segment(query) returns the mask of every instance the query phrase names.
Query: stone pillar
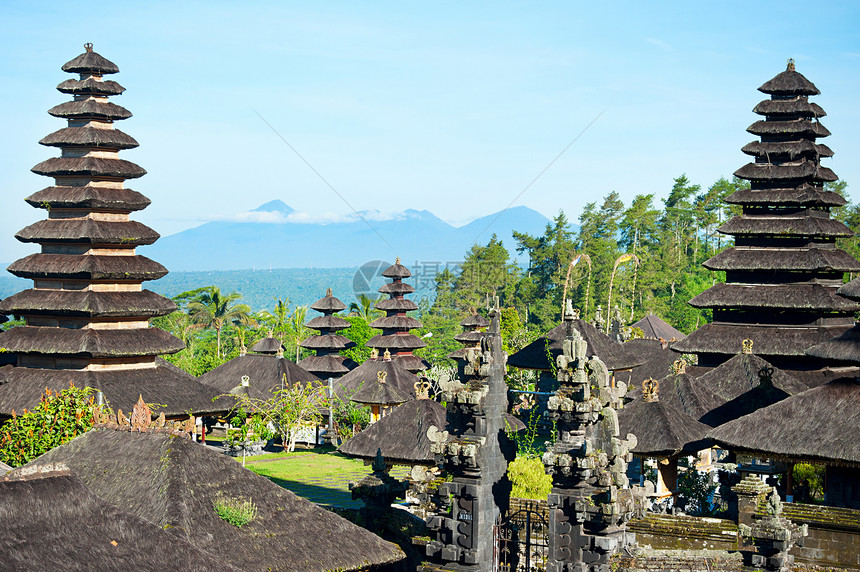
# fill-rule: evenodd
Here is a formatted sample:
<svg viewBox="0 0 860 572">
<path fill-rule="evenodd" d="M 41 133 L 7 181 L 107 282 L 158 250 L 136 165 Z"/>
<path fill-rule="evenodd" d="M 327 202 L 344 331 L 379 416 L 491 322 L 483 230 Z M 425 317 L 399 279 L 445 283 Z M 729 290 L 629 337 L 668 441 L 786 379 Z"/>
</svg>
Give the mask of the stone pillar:
<svg viewBox="0 0 860 572">
<path fill-rule="evenodd" d="M 460 380 L 439 379 L 442 402 L 447 402 L 447 424 L 444 432 L 432 426 L 427 434 L 432 443 L 431 449 L 454 479 L 441 485 L 438 494 L 442 510 L 428 519 L 428 526 L 436 537 L 425 545 L 426 554 L 430 560 L 443 566 L 445 570 L 487 572 L 494 569 L 494 527 L 502 514 L 507 512 L 511 486 L 506 474 L 508 463 L 516 456 L 515 445 L 506 433 L 504 415 L 507 410 L 507 387 L 504 380 L 507 356 L 502 350 L 499 332 L 499 311 L 491 311 L 491 324 L 478 349 L 469 349 L 458 370 Z"/>
<path fill-rule="evenodd" d="M 619 491 L 628 485 L 626 470 L 636 443 L 635 436 L 620 439 L 617 415 L 627 388 L 623 382 L 612 388 L 608 370 L 598 358 L 586 359 L 587 343 L 575 332 L 563 343 L 563 353 L 557 360 L 558 391 L 549 399 L 549 418 L 556 422 L 557 433 L 555 442 L 542 458 L 547 471 L 553 478 L 553 489 L 548 499 L 549 511 L 549 556 L 546 568 L 548 572 L 593 572 L 609 570 L 609 558 L 619 549 L 635 542 L 634 535 L 624 532 L 623 526 L 631 517 L 634 511 L 632 494 L 620 495 Z"/>
<path fill-rule="evenodd" d="M 749 474 L 731 489 L 737 496 L 738 510 L 738 525 L 752 526 L 755 513 L 759 504 L 771 489 L 757 477 L 751 474 Z"/>
<path fill-rule="evenodd" d="M 791 572 L 795 557 L 789 554 L 790 549 L 797 543 L 802 545 L 803 538 L 808 535 L 807 525 L 798 526 L 782 515 L 782 504 L 778 492 L 774 486 L 767 495 L 765 507 L 765 516 L 753 522 L 752 527 L 744 524 L 739 524 L 739 533 L 744 542 L 744 546 L 753 546 L 755 550 L 750 559 L 750 564 L 754 567 L 777 572 Z"/>
</svg>

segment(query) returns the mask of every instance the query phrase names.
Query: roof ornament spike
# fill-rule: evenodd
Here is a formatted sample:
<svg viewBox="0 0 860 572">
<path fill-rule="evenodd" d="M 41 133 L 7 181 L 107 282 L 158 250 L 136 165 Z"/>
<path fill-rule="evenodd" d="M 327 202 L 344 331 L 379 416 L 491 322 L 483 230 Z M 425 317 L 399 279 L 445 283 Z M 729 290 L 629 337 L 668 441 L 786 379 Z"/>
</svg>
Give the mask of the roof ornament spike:
<svg viewBox="0 0 860 572">
<path fill-rule="evenodd" d="M 378 383 L 386 383 L 387 372 L 383 371 L 379 371 L 378 373 L 377 371 L 377 379 Z"/>
<path fill-rule="evenodd" d="M 376 360 L 379 356 L 379 352 L 377 348 L 372 348 L 370 354 L 370 359 Z"/>
<path fill-rule="evenodd" d="M 333 292 L 331 287 L 328 287 L 326 291 L 326 297 L 331 297 L 333 296 Z"/>
<path fill-rule="evenodd" d="M 643 396 L 643 401 L 648 402 L 654 402 L 659 401 L 658 390 L 659 386 L 659 382 L 653 378 L 649 378 L 644 380 L 642 384 Z"/>
<path fill-rule="evenodd" d="M 401 260 L 399 256 L 395 258 L 395 264 L 401 264 Z"/>
<path fill-rule="evenodd" d="M 429 391 L 431 387 L 431 384 L 429 380 L 426 376 L 422 376 L 419 381 L 415 382 L 414 386 L 416 394 L 416 399 L 429 399 Z"/>
<path fill-rule="evenodd" d="M 384 353 L 383 354 L 383 361 L 391 361 L 392 358 L 391 353 L 389 349 L 386 349 Z"/>
<path fill-rule="evenodd" d="M 787 60 L 787 71 L 795 71 L 795 61 L 792 57 Z"/>
<path fill-rule="evenodd" d="M 92 53 L 93 51 L 93 44 L 90 42 L 86 42 L 84 45 L 85 51 L 88 53 Z"/>
<path fill-rule="evenodd" d="M 678 375 L 686 373 L 686 368 L 687 362 L 683 359 L 679 359 L 673 362 L 672 366 L 674 374 Z"/>
<path fill-rule="evenodd" d="M 753 340 L 747 338 L 742 341 L 742 353 L 745 354 L 752 354 Z"/>
</svg>

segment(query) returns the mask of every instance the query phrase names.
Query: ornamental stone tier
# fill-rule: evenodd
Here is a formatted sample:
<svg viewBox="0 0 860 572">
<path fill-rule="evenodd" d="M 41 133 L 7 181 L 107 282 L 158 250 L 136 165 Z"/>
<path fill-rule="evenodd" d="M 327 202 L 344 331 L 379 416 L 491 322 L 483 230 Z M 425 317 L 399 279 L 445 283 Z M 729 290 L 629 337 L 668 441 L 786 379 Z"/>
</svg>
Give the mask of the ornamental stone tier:
<svg viewBox="0 0 860 572">
<path fill-rule="evenodd" d="M 334 295 L 329 287 L 325 296 L 311 305 L 311 309 L 321 312 L 324 315 L 315 317 L 305 324 L 310 329 L 317 330 L 317 334 L 309 337 L 300 343 L 300 347 L 315 350 L 316 355 L 305 358 L 298 362 L 301 367 L 322 379 L 341 377 L 357 366 L 355 362 L 344 356 L 340 355 L 340 351 L 356 346 L 354 342 L 336 332 L 349 328 L 351 323 L 336 314 L 348 307 Z"/>
<path fill-rule="evenodd" d="M 860 263 L 836 245 L 837 239 L 853 236 L 843 223 L 831 218 L 831 209 L 847 203 L 839 194 L 826 189 L 824 184 L 838 180 L 835 172 L 821 165 L 821 159 L 833 156 L 831 148 L 816 141 L 831 134 L 818 120 L 826 113 L 808 98 L 821 92 L 796 70 L 791 59 L 786 69 L 758 89 L 771 97 L 757 104 L 753 111 L 764 118 L 752 124 L 747 131 L 761 138 L 741 150 L 755 159 L 735 172 L 736 176 L 750 181 L 750 189 L 737 191 L 725 199 L 728 204 L 741 207 L 742 211 L 717 230 L 734 238 L 734 246 L 704 262 L 706 269 L 726 272 L 726 284 L 717 284 L 689 302 L 695 307 L 713 309 L 713 321 L 672 346 L 676 351 L 697 354 L 700 366 L 715 367 L 735 355 L 742 339 L 753 339 L 757 354 L 781 369 L 808 371 L 821 370 L 821 362 L 804 354 L 805 350 L 844 332 L 853 325 L 853 315 L 860 307 L 856 302 L 836 295 L 846 272 L 860 272 Z"/>
<path fill-rule="evenodd" d="M 119 71 L 117 66 L 92 50 L 92 44 L 86 44 L 86 51 L 61 67 L 78 78 L 61 82 L 57 89 L 73 98 L 48 110 L 50 115 L 67 120 L 69 125 L 43 138 L 39 144 L 60 149 L 60 156 L 39 163 L 31 171 L 54 179 L 54 184 L 27 197 L 28 204 L 45 210 L 48 217 L 17 232 L 16 239 L 41 246 L 39 251 L 13 263 L 7 269 L 16 276 L 33 280 L 33 286 L 2 301 L 0 312 L 22 318 L 25 324 L 0 333 L 0 347 L 14 355 L 16 364 L 0 367 L 0 416 L 34 406 L 45 387 L 60 389 L 72 383 L 101 390 L 112 407 L 130 410 L 141 395 L 146 402 L 164 404 L 160 411 L 169 417 L 224 410 L 212 400 L 218 394 L 156 356 L 180 351 L 185 344 L 159 328 L 150 327 L 149 319 L 176 311 L 174 302 L 141 287 L 144 281 L 157 279 L 167 274 L 165 267 L 136 253 L 137 247 L 154 243 L 159 234 L 129 216 L 149 205 L 150 199 L 124 186 L 125 180 L 140 178 L 146 171 L 135 163 L 119 158 L 119 152 L 139 146 L 134 138 L 115 128 L 115 122 L 132 117 L 128 110 L 107 100 L 126 91 L 119 83 L 103 78 Z"/>
<path fill-rule="evenodd" d="M 384 311 L 386 315 L 371 322 L 370 326 L 382 329 L 382 334 L 373 337 L 364 345 L 378 350 L 381 355 L 387 349 L 391 354 L 393 359 L 408 370 L 414 373 L 428 369 L 430 364 L 420 358 L 413 355 L 413 351 L 427 345 L 422 339 L 409 332 L 413 329 L 422 327 L 421 321 L 407 315 L 407 311 L 412 311 L 418 308 L 414 302 L 405 298 L 404 295 L 415 291 L 414 287 L 403 282 L 403 279 L 411 277 L 411 273 L 397 258 L 394 264 L 382 272 L 382 276 L 392 279 L 390 283 L 383 285 L 378 291 L 389 296 L 389 300 L 383 300 L 375 305 L 376 309 Z"/>
</svg>

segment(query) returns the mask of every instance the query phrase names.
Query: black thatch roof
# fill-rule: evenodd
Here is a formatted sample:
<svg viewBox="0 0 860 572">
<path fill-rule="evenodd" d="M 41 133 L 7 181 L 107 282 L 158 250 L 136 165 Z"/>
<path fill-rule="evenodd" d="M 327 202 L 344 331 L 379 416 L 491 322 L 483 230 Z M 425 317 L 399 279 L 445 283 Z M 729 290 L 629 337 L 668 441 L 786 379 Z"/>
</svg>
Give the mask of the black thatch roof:
<svg viewBox="0 0 860 572">
<path fill-rule="evenodd" d="M 831 339 L 815 345 L 807 349 L 806 353 L 812 356 L 836 362 L 853 364 L 860 363 L 860 327 L 856 326 Z"/>
<path fill-rule="evenodd" d="M 860 408 L 860 385 L 854 377 L 838 379 L 798 394 L 723 425 L 711 431 L 708 435 L 720 445 L 733 450 L 759 452 L 765 455 L 794 459 L 805 459 L 860 464 L 860 441 L 856 438 Z"/>
<path fill-rule="evenodd" d="M 403 312 L 415 310 L 419 307 L 412 300 L 400 298 L 390 298 L 392 299 L 383 300 L 374 305 L 375 308 L 383 311 L 403 311 Z"/>
<path fill-rule="evenodd" d="M 853 232 L 839 220 L 807 216 L 742 216 L 735 217 L 717 229 L 720 233 L 736 235 L 777 235 L 782 237 L 793 236 L 804 236 L 836 238 L 853 236 Z"/>
<path fill-rule="evenodd" d="M 639 328 L 643 331 L 644 337 L 648 339 L 659 340 L 674 341 L 683 339 L 685 335 L 655 315 L 649 314 L 630 326 L 633 328 Z"/>
<path fill-rule="evenodd" d="M 70 208 L 105 209 L 128 212 L 145 209 L 152 202 L 142 194 L 127 188 L 119 189 L 87 185 L 79 187 L 63 186 L 54 186 L 48 187 L 31 195 L 25 199 L 27 203 L 36 208 Z"/>
<path fill-rule="evenodd" d="M 298 365 L 322 379 L 325 379 L 331 376 L 338 377 L 357 367 L 357 364 L 352 360 L 337 354 L 329 354 L 325 355 L 310 356 L 299 361 Z"/>
<path fill-rule="evenodd" d="M 336 350 L 350 348 L 356 346 L 355 342 L 344 336 L 336 334 L 324 334 L 322 335 L 313 335 L 308 337 L 299 344 L 300 346 L 308 349 L 323 350 Z"/>
<path fill-rule="evenodd" d="M 407 278 L 412 276 L 411 272 L 404 266 L 400 262 L 399 257 L 394 264 L 386 269 L 380 274 L 385 277 L 399 279 Z"/>
<path fill-rule="evenodd" d="M 156 358 L 156 368 L 116 370 L 65 370 L 32 368 L 8 365 L 0 367 L 0 416 L 10 416 L 13 410 L 20 413 L 25 409 L 32 409 L 37 405 L 46 388 L 57 391 L 67 388 L 71 382 L 77 387 L 90 387 L 101 391 L 112 408 L 130 412 L 141 395 L 145 402 L 163 406 L 154 408 L 156 413 L 164 412 L 165 416 L 173 418 L 185 416 L 192 411 L 196 416 L 224 412 L 232 405 L 213 400 L 220 393 L 196 381 L 194 377 L 160 358 Z"/>
<path fill-rule="evenodd" d="M 689 373 L 671 374 L 659 381 L 659 400 L 665 402 L 694 419 L 699 419 L 712 410 L 719 406 L 722 402 L 712 391 L 693 375 L 699 372 L 692 371 Z"/>
<path fill-rule="evenodd" d="M 766 180 L 770 181 L 789 180 L 830 181 L 838 181 L 838 176 L 829 168 L 820 166 L 815 162 L 808 160 L 796 165 L 787 165 L 759 163 L 750 163 L 735 171 L 734 175 L 740 178 L 757 181 Z"/>
<path fill-rule="evenodd" d="M 379 379 L 365 384 L 354 392 L 350 398 L 353 402 L 361 404 L 387 406 L 401 404 L 414 399 L 415 391 L 405 393 L 399 390 L 394 386 L 389 384 L 384 381 Z"/>
<path fill-rule="evenodd" d="M 823 188 L 807 184 L 803 184 L 795 188 L 745 189 L 736 191 L 724 199 L 726 203 L 744 205 L 774 205 L 797 206 L 844 206 L 848 202 L 836 192 L 823 190 Z"/>
<path fill-rule="evenodd" d="M 747 128 L 748 133 L 761 136 L 774 135 L 800 137 L 824 137 L 828 136 L 832 133 L 819 122 L 808 119 L 800 118 L 795 120 L 785 121 L 769 121 L 761 120 L 754 123 Z"/>
<path fill-rule="evenodd" d="M 39 141 L 41 145 L 60 147 L 75 147 L 79 146 L 112 149 L 131 149 L 139 146 L 138 142 L 132 137 L 119 130 L 113 129 L 103 129 L 91 127 L 67 127 L 50 134 Z"/>
<path fill-rule="evenodd" d="M 849 326 L 786 327 L 765 325 L 739 325 L 710 323 L 701 327 L 682 340 L 671 345 L 672 349 L 682 353 L 735 355 L 743 340 L 748 339 L 753 340 L 756 353 L 761 356 L 805 356 L 805 351 L 812 346 L 832 338 L 844 332 Z"/>
<path fill-rule="evenodd" d="M 339 451 L 347 456 L 369 459 L 374 459 L 379 448 L 385 460 L 393 463 L 435 465 L 434 455 L 430 450 L 430 442 L 427 436 L 428 430 L 432 425 L 443 431 L 446 425 L 446 409 L 438 402 L 428 399 L 415 399 L 393 408 L 389 414 L 345 442 L 340 446 Z"/>
<path fill-rule="evenodd" d="M 414 399 L 392 409 L 389 414 L 345 442 L 339 447 L 339 451 L 348 456 L 369 460 L 374 459 L 379 448 L 386 461 L 398 464 L 435 466 L 435 456 L 430 451 L 430 442 L 427 436 L 427 431 L 432 425 L 443 431 L 447 424 L 446 409 L 439 403 L 430 399 Z M 506 413 L 506 425 L 514 431 L 520 431 L 526 427 L 518 418 Z"/>
<path fill-rule="evenodd" d="M 128 329 L 77 329 L 40 326 L 17 326 L 0 333 L 0 346 L 11 352 L 22 353 L 34 353 L 101 358 L 152 355 L 176 353 L 185 347 L 183 342 L 165 331 L 155 327 Z"/>
<path fill-rule="evenodd" d="M 415 292 L 415 288 L 407 283 L 399 282 L 392 282 L 385 284 L 378 289 L 378 292 L 386 294 L 407 294 Z"/>
<path fill-rule="evenodd" d="M 331 289 L 328 289 L 324 297 L 311 304 L 310 308 L 314 310 L 322 312 L 326 314 L 337 312 L 345 309 L 348 307 L 340 300 L 333 296 Z"/>
<path fill-rule="evenodd" d="M 651 457 L 672 457 L 684 452 L 691 453 L 707 447 L 703 442 L 704 437 L 711 428 L 707 425 L 703 424 L 679 409 L 671 402 L 663 400 L 646 401 L 639 397 L 619 411 L 618 418 L 621 435 L 634 434 L 637 439 L 637 446 L 631 451 L 637 455 Z"/>
<path fill-rule="evenodd" d="M 85 44 L 86 52 L 65 63 L 61 68 L 64 71 L 72 73 L 94 74 L 98 75 L 118 73 L 119 69 L 117 65 L 92 50 L 92 44 Z"/>
<path fill-rule="evenodd" d="M 796 99 L 783 99 L 775 100 L 771 99 L 765 100 L 759 103 L 754 107 L 753 112 L 760 115 L 771 116 L 785 115 L 820 118 L 826 116 L 826 112 L 818 104 L 809 102 L 807 98 L 798 98 Z"/>
<path fill-rule="evenodd" d="M 242 467 L 235 460 L 184 438 L 160 433 L 138 433 L 97 429 L 87 433 L 37 459 L 37 463 L 64 462 L 99 497 L 157 525 L 168 532 L 226 563 L 244 570 L 321 571 L 342 568 L 346 570 L 367 569 L 401 560 L 404 556 L 399 548 Z M 257 507 L 257 518 L 240 528 L 221 520 L 212 507 L 219 497 L 250 499 Z"/>
<path fill-rule="evenodd" d="M 320 379 L 293 362 L 285 358 L 272 355 L 262 355 L 248 354 L 233 359 L 204 374 L 198 378 L 200 382 L 216 390 L 221 394 L 234 393 L 245 393 L 249 396 L 256 399 L 270 399 L 274 390 L 281 388 L 284 383 L 289 386 L 299 383 L 320 383 Z M 249 376 L 249 387 L 241 388 L 242 376 Z"/>
<path fill-rule="evenodd" d="M 97 317 L 151 317 L 167 315 L 176 310 L 177 306 L 173 301 L 149 290 L 112 292 L 69 290 L 43 290 L 27 289 L 0 301 L 0 313 L 19 315 L 59 315 Z"/>
<path fill-rule="evenodd" d="M 779 74 L 759 87 L 758 90 L 764 93 L 781 96 L 790 95 L 817 95 L 821 93 L 816 86 L 801 74 L 795 71 L 793 61 L 790 61 L 787 70 Z"/>
<path fill-rule="evenodd" d="M 141 223 L 134 221 L 106 221 L 81 218 L 83 219 L 49 219 L 37 221 L 18 232 L 15 236 L 20 242 L 36 242 L 41 243 L 70 242 L 92 244 L 102 244 L 123 245 L 129 247 L 152 244 L 160 237 L 158 233 Z"/>
<path fill-rule="evenodd" d="M 852 256 L 843 250 L 810 248 L 793 248 L 789 249 L 746 247 L 732 247 L 707 260 L 703 265 L 710 270 L 722 271 L 729 270 L 768 270 L 824 272 L 830 271 L 847 272 L 855 272 L 860 271 L 860 263 Z"/>
<path fill-rule="evenodd" d="M 61 82 L 56 89 L 62 93 L 77 95 L 101 95 L 105 96 L 118 95 L 122 94 L 126 89 L 115 81 L 109 80 L 98 80 L 92 77 L 88 77 L 84 80 L 70 79 Z"/>
<path fill-rule="evenodd" d="M 672 364 L 680 355 L 668 348 L 668 343 L 665 348 L 664 343 L 656 339 L 637 338 L 624 342 L 624 346 L 629 350 L 643 363 L 634 368 L 628 373 L 616 372 L 615 375 L 618 380 L 638 385 L 647 378 L 661 379 L 672 372 Z"/>
<path fill-rule="evenodd" d="M 623 345 L 613 340 L 586 321 L 579 319 L 566 319 L 558 326 L 552 329 L 544 335 L 509 357 L 508 365 L 520 368 L 529 369 L 548 370 L 552 369 L 547 357 L 547 340 L 549 344 L 549 349 L 554 359 L 562 353 L 562 342 L 568 335 L 570 328 L 576 329 L 588 345 L 587 352 L 588 357 L 597 356 L 602 360 L 609 370 L 618 370 L 627 369 L 640 365 L 644 362 Z"/>
<path fill-rule="evenodd" d="M 112 120 L 121 120 L 129 118 L 132 116 L 131 112 L 119 105 L 109 102 L 105 102 L 94 99 L 86 99 L 66 102 L 53 107 L 47 111 L 51 116 L 67 119 L 86 119 L 90 118 Z"/>
<path fill-rule="evenodd" d="M 416 335 L 408 333 L 398 333 L 386 335 L 375 335 L 364 344 L 368 347 L 383 350 L 387 349 L 395 351 L 406 350 L 412 350 L 424 347 L 428 344 Z"/>
<path fill-rule="evenodd" d="M 82 157 L 55 157 L 39 163 L 30 170 L 37 174 L 53 177 L 70 176 L 83 176 L 103 178 L 105 177 L 127 179 L 141 177 L 147 173 L 141 166 L 123 159 L 86 156 Z"/>
<path fill-rule="evenodd" d="M 837 295 L 836 288 L 815 284 L 737 284 L 719 283 L 687 302 L 692 306 L 699 308 L 741 308 L 754 309 L 759 308 L 815 310 L 850 312 L 860 310 L 860 304 Z"/>
<path fill-rule="evenodd" d="M 849 298 L 853 300 L 860 300 L 860 277 L 858 277 L 845 284 L 838 289 L 837 292 L 840 295 Z"/>
<path fill-rule="evenodd" d="M 401 315 L 392 315 L 378 318 L 372 321 L 369 325 L 371 328 L 386 329 L 412 329 L 422 327 L 422 323 L 418 320 L 409 316 Z"/>
<path fill-rule="evenodd" d="M 350 327 L 350 323 L 342 317 L 334 315 L 316 316 L 305 324 L 305 326 L 311 329 L 336 331 L 349 328 Z"/>
<path fill-rule="evenodd" d="M 785 159 L 793 161 L 801 157 L 806 157 L 813 160 L 825 157 L 831 157 L 834 153 L 827 145 L 815 143 L 812 141 L 803 139 L 792 141 L 753 141 L 741 148 L 742 152 L 764 160 L 775 159 Z"/>
<path fill-rule="evenodd" d="M 808 386 L 779 369 L 774 367 L 767 361 L 753 354 L 741 353 L 698 378 L 697 382 L 705 386 L 720 399 L 723 403 L 701 417 L 699 421 L 715 427 L 806 390 Z"/>
<path fill-rule="evenodd" d="M 460 321 L 460 325 L 467 328 L 484 328 L 490 326 L 490 321 L 485 317 L 481 315 L 476 312 L 468 314 L 464 319 Z"/>
<path fill-rule="evenodd" d="M 13 275 L 23 278 L 37 279 L 44 278 L 71 278 L 97 280 L 155 280 L 167 274 L 167 269 L 159 263 L 140 255 L 128 256 L 102 256 L 36 253 L 30 255 L 11 264 L 7 269 Z"/>
<path fill-rule="evenodd" d="M 262 354 L 269 354 L 274 355 L 280 351 L 284 351 L 284 347 L 280 339 L 269 336 L 259 340 L 251 347 L 251 351 Z"/>
<path fill-rule="evenodd" d="M 351 371 L 335 381 L 334 391 L 342 399 L 347 399 L 362 387 L 376 382 L 379 372 L 386 372 L 386 383 L 394 387 L 403 395 L 412 397 L 416 395 L 415 383 L 419 381 L 418 377 L 410 371 L 398 360 L 388 360 L 381 358 L 370 358 Z"/>
<path fill-rule="evenodd" d="M 39 570 L 89 571 L 94 570 L 178 569 L 205 572 L 224 569 L 236 572 L 240 569 L 198 549 L 187 541 L 136 515 L 124 511 L 98 497 L 74 475 L 60 475 L 26 480 L 0 482 L 0 559 L 6 572 Z"/>
</svg>

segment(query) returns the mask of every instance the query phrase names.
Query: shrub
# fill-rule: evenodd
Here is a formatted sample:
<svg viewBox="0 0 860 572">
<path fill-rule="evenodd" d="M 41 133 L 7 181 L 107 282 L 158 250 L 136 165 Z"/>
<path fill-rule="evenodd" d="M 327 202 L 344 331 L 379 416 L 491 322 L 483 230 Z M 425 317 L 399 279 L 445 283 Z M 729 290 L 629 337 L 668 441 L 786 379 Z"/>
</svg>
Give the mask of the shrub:
<svg viewBox="0 0 860 572">
<path fill-rule="evenodd" d="M 63 444 L 88 431 L 93 425 L 93 415 L 98 406 L 94 402 L 92 388 L 79 388 L 71 385 L 67 389 L 57 392 L 46 389 L 37 406 L 31 411 L 26 410 L 21 414 L 16 414 L 13 410 L 13 417 L 0 427 L 0 461 L 14 467 L 23 465 L 53 448 Z"/>
<path fill-rule="evenodd" d="M 241 498 L 226 497 L 219 494 L 213 503 L 214 510 L 220 518 L 230 524 L 240 528 L 255 519 L 257 515 L 257 507 L 249 497 L 246 501 Z"/>
<path fill-rule="evenodd" d="M 541 500 L 546 499 L 552 488 L 552 478 L 545 473 L 544 466 L 541 458 L 533 456 L 518 456 L 508 467 L 508 476 L 513 485 L 511 496 L 519 498 Z"/>
</svg>

